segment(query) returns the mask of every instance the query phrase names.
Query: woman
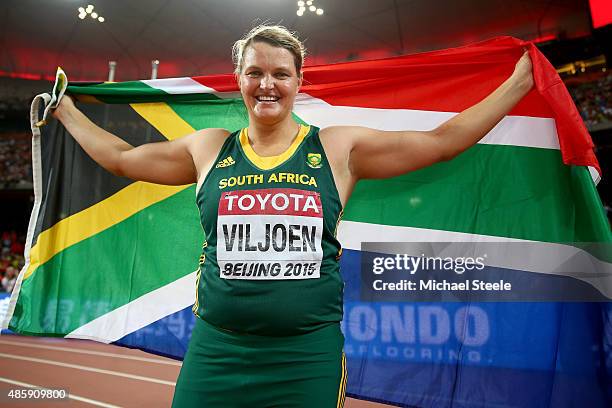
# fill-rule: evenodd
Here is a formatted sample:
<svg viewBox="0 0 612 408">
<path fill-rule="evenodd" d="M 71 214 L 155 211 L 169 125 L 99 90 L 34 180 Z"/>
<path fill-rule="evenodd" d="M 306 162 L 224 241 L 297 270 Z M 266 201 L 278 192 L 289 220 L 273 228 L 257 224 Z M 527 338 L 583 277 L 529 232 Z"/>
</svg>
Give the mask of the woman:
<svg viewBox="0 0 612 408">
<path fill-rule="evenodd" d="M 343 406 L 347 364 L 342 352 L 343 338 L 338 325 L 342 317 L 342 284 L 338 264 L 341 248 L 334 235 L 344 207 L 358 179 L 392 177 L 455 157 L 489 132 L 533 86 L 531 62 L 526 52 L 516 65 L 514 73 L 487 98 L 433 130 L 388 132 L 359 127 L 338 126 L 321 129 L 297 124 L 291 114 L 296 95 L 302 82 L 303 46 L 290 32 L 279 26 L 257 26 L 234 46 L 235 73 L 249 117 L 249 127 L 233 134 L 223 129 L 204 129 L 178 140 L 134 147 L 90 122 L 74 105 L 69 97 L 62 100 L 54 114 L 94 160 L 112 173 L 138 180 L 175 185 L 198 183 L 197 200 L 206 237 L 197 280 L 196 324 L 176 387 L 173 406 L 326 407 Z"/>
</svg>

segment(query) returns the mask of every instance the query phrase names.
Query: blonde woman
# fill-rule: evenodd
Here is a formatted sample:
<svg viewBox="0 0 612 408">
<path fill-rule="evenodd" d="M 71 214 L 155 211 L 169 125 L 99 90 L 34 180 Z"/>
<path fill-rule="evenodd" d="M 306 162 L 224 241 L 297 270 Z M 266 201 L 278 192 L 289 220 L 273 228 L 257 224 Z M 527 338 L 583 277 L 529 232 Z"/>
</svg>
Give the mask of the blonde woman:
<svg viewBox="0 0 612 408">
<path fill-rule="evenodd" d="M 343 284 L 339 271 L 340 244 L 334 235 L 343 209 L 357 181 L 364 178 L 385 178 L 399 175 L 454 157 L 471 146 L 492 129 L 533 86 L 530 59 L 526 53 L 517 63 L 513 74 L 488 97 L 431 131 L 382 131 L 360 127 L 339 126 L 321 129 L 296 123 L 291 114 L 302 80 L 304 48 L 299 40 L 283 26 L 257 26 L 234 45 L 235 74 L 249 117 L 249 127 L 233 133 L 223 129 L 204 129 L 180 139 L 134 147 L 90 122 L 67 97 L 63 99 L 54 114 L 93 159 L 112 173 L 143 181 L 174 185 L 197 183 L 197 201 L 206 238 L 197 281 L 196 323 L 177 384 L 173 403 L 174 407 L 342 407 L 346 383 L 346 366 L 341 329 Z"/>
</svg>

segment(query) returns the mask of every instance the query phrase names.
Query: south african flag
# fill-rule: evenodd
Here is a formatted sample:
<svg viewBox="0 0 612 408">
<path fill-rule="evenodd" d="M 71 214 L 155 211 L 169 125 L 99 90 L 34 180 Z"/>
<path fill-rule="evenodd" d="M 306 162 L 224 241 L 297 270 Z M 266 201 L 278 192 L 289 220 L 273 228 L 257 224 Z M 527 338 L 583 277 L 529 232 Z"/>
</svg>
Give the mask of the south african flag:
<svg viewBox="0 0 612 408">
<path fill-rule="evenodd" d="M 346 284 L 343 328 L 349 369 L 348 394 L 355 397 L 414 407 L 533 407 L 610 406 L 612 402 L 612 309 L 609 302 L 493 302 L 415 303 L 408 297 L 371 300 L 363 299 L 360 265 L 363 241 L 488 242 L 535 242 L 544 252 L 561 243 L 612 242 L 612 236 L 594 185 L 600 176 L 592 142 L 564 86 L 551 65 L 533 46 L 511 38 L 499 38 L 469 46 L 402 57 L 305 68 L 305 82 L 296 100 L 294 115 L 298 121 L 318 126 L 357 125 L 386 130 L 430 130 L 485 97 L 510 75 L 525 46 L 530 49 L 537 86 L 482 141 L 455 159 L 389 180 L 362 180 L 355 188 L 338 232 L 344 248 L 341 263 Z M 194 319 L 191 310 L 195 295 L 195 272 L 204 239 L 195 204 L 195 185 L 165 187 L 113 176 L 92 161 L 58 123 L 52 120 L 43 128 L 34 127 L 33 154 L 36 201 L 28 232 L 26 262 L 11 300 L 5 326 L 22 334 L 82 338 L 125 345 L 179 358 L 183 356 Z M 97 84 L 70 84 L 67 91 L 78 99 L 80 108 L 99 125 L 135 145 L 179 138 L 202 128 L 219 127 L 233 131 L 247 126 L 247 115 L 232 74 L 214 76 Z M 612 298 L 610 254 L 598 254 L 602 276 L 554 276 L 585 282 L 605 300 Z M 513 272 L 539 275 L 534 259 L 515 259 Z M 34 124 L 39 120 L 36 105 L 32 113 Z M 321 158 L 311 157 L 308 162 L 315 167 Z"/>
</svg>

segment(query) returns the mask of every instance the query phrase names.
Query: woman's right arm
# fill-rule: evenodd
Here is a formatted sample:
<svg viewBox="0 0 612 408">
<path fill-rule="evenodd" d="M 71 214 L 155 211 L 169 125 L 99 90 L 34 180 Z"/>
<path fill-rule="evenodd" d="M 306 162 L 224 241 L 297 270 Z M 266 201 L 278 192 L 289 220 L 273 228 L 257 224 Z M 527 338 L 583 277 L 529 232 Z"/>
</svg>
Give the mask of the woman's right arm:
<svg viewBox="0 0 612 408">
<path fill-rule="evenodd" d="M 210 129 L 202 130 L 176 140 L 145 144 L 137 147 L 132 146 L 123 140 L 96 125 L 77 109 L 70 97 L 65 96 L 53 114 L 63 125 L 93 160 L 110 172 L 118 176 L 123 176 L 136 180 L 169 185 L 180 185 L 194 183 L 198 180 L 198 172 L 208 161 L 213 160 L 224 139 L 227 135 L 227 131 L 220 129 Z"/>
</svg>

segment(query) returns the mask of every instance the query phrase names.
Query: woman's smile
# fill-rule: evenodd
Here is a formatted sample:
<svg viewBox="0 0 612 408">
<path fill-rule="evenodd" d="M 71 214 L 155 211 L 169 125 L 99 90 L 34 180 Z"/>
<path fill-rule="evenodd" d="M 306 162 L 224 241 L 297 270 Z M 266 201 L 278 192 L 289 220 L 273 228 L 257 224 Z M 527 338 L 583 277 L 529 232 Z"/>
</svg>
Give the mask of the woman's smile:
<svg viewBox="0 0 612 408">
<path fill-rule="evenodd" d="M 257 102 L 256 108 L 258 106 L 264 107 L 262 108 L 269 107 L 273 107 L 278 105 L 281 98 L 277 96 L 273 95 L 260 95 L 255 97 L 255 98 Z"/>
<path fill-rule="evenodd" d="M 279 122 L 290 116 L 293 107 L 293 103 L 301 82 L 301 78 L 296 71 L 294 57 L 288 50 L 261 42 L 256 42 L 249 45 L 244 54 L 244 66 L 239 78 L 241 92 L 250 115 L 254 120 L 266 123 Z"/>
<path fill-rule="evenodd" d="M 276 96 L 269 96 L 263 95 L 265 96 L 257 96 L 256 99 L 261 103 L 272 103 L 277 102 L 280 98 Z"/>
</svg>

